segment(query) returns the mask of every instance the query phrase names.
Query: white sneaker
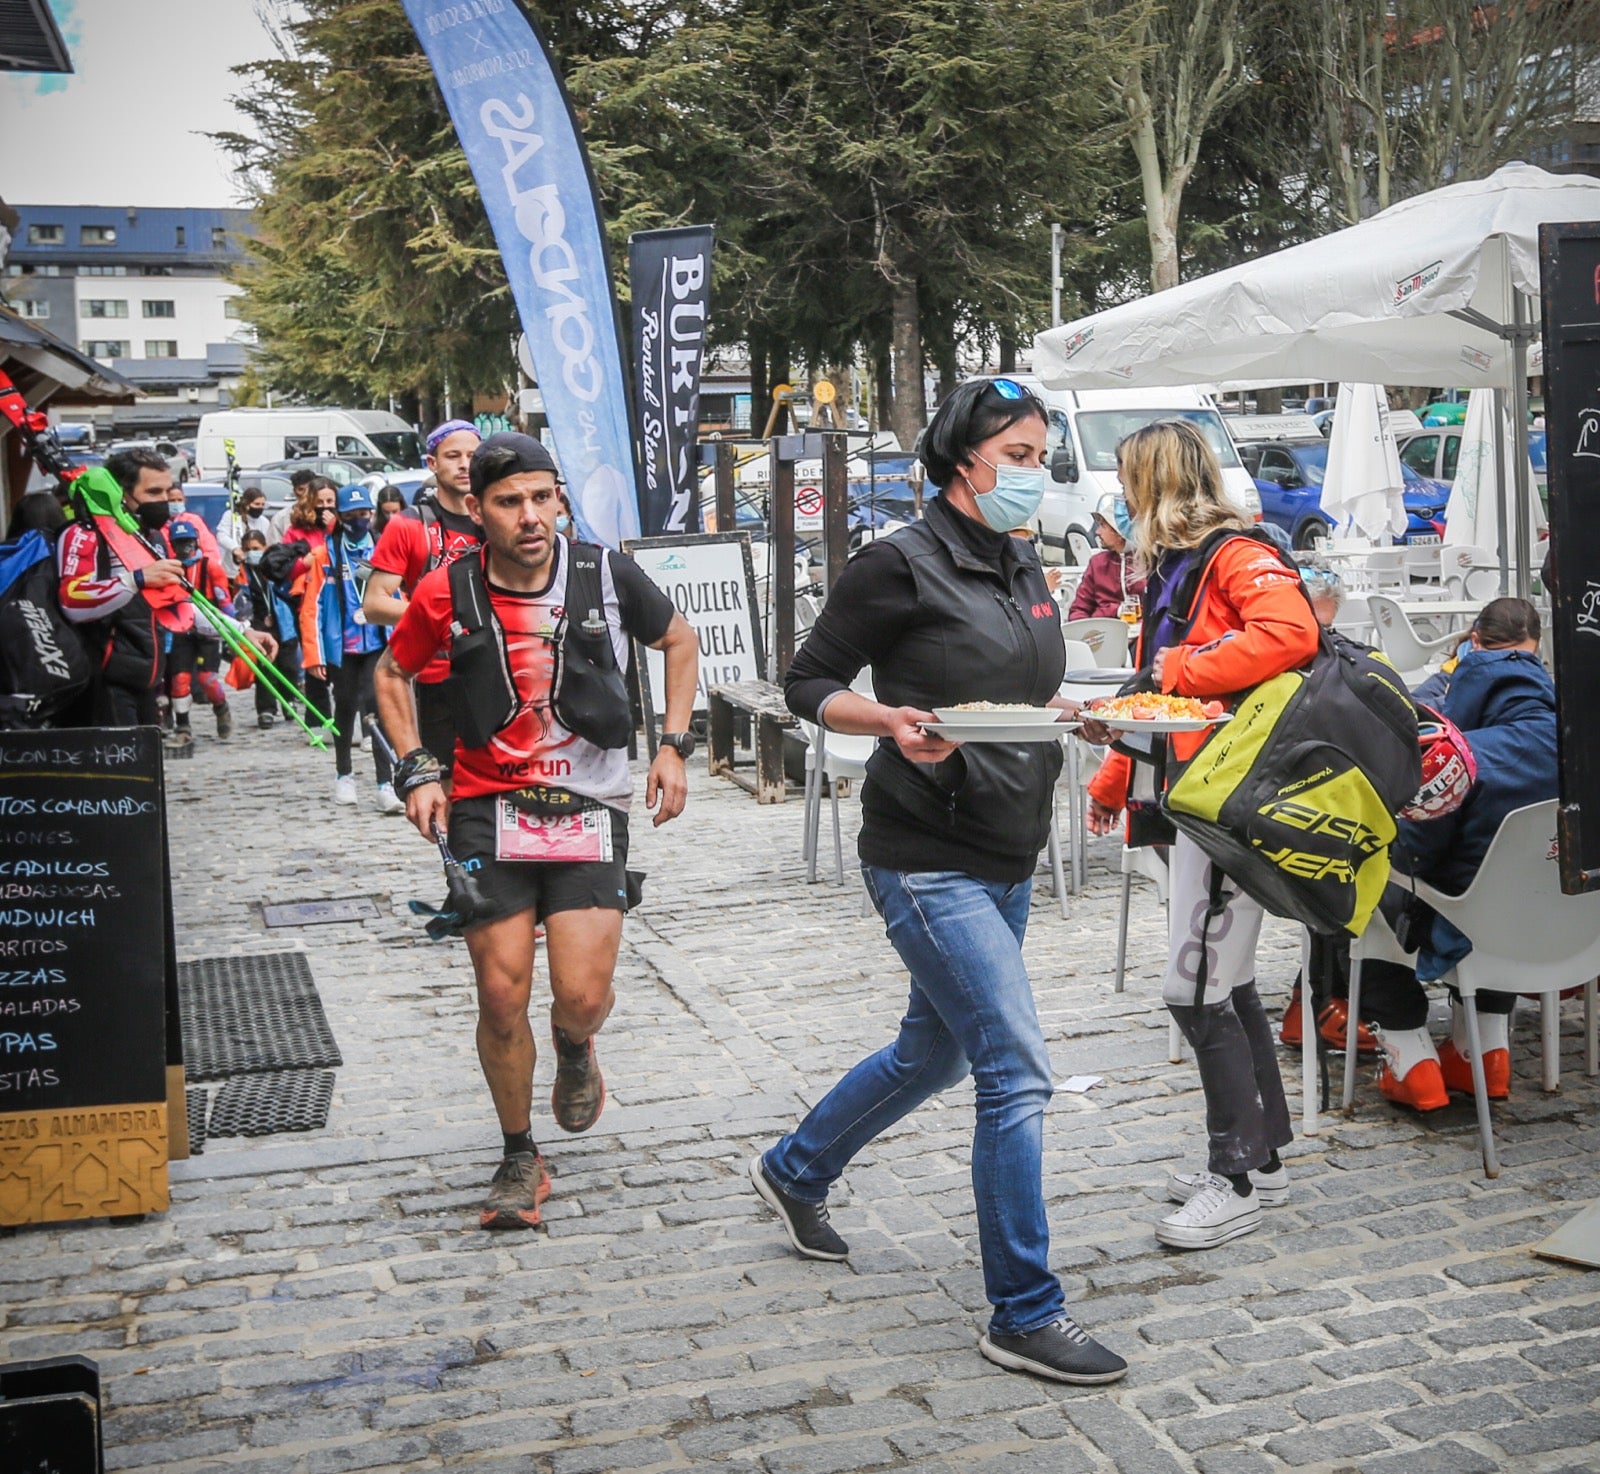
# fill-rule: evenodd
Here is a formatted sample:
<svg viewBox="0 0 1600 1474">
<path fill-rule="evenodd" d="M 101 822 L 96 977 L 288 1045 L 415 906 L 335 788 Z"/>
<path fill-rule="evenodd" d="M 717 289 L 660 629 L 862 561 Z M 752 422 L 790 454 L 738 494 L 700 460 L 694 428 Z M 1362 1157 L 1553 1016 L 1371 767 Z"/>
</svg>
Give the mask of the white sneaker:
<svg viewBox="0 0 1600 1474">
<path fill-rule="evenodd" d="M 356 781 L 353 775 L 337 776 L 334 788 L 334 800 L 336 804 L 351 806 L 357 805 L 358 800 Z"/>
<path fill-rule="evenodd" d="M 396 793 L 391 784 L 379 784 L 377 790 L 377 807 L 379 812 L 386 815 L 401 814 L 405 812 L 405 803 Z"/>
<path fill-rule="evenodd" d="M 1288 1175 L 1286 1166 L 1281 1165 L 1276 1171 L 1250 1171 L 1249 1178 L 1262 1207 L 1280 1206 L 1288 1196 Z M 1168 1177 L 1166 1189 L 1169 1200 L 1180 1203 L 1187 1203 L 1201 1187 L 1212 1180 L 1210 1172 L 1174 1173 Z"/>
<path fill-rule="evenodd" d="M 1256 1190 L 1243 1197 L 1236 1195 L 1228 1179 L 1207 1173 L 1204 1182 L 1182 1207 L 1156 1224 L 1155 1235 L 1158 1241 L 1172 1247 L 1186 1249 L 1210 1248 L 1255 1231 L 1261 1226 L 1261 1204 Z"/>
</svg>

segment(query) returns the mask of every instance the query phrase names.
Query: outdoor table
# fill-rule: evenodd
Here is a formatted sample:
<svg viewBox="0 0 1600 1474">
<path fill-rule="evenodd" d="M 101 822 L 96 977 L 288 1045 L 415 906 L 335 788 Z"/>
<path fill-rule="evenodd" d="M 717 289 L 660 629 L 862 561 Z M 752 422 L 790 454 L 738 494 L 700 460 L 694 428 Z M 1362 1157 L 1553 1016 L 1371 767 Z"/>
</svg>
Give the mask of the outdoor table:
<svg viewBox="0 0 1600 1474">
<path fill-rule="evenodd" d="M 708 734 L 707 753 L 709 773 L 725 776 L 765 804 L 785 802 L 786 782 L 784 767 L 784 731 L 799 725 L 796 717 L 787 709 L 781 687 L 760 680 L 729 683 L 708 690 Z M 734 733 L 735 712 L 747 715 L 754 725 L 756 779 L 753 783 L 736 771 Z"/>
</svg>

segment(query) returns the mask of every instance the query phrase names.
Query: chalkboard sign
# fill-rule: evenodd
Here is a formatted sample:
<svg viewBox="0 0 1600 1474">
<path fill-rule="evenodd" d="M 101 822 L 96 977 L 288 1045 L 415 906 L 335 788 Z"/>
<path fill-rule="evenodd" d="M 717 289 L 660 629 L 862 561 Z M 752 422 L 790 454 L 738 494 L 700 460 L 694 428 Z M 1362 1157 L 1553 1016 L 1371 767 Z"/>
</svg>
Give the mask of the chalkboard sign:
<svg viewBox="0 0 1600 1474">
<path fill-rule="evenodd" d="M 693 710 L 696 715 L 707 711 L 706 691 L 713 686 L 764 678 L 765 668 L 748 533 L 680 534 L 625 542 L 624 548 L 694 628 L 700 645 L 698 678 Z M 653 754 L 665 709 L 665 666 L 663 653 L 642 647 L 637 651 L 644 711 Z"/>
<path fill-rule="evenodd" d="M 0 733 L 0 1224 L 140 1214 L 167 1207 L 169 1003 L 172 970 L 160 736 L 153 727 Z"/>
<path fill-rule="evenodd" d="M 1558 847 L 1563 892 L 1570 894 L 1600 888 L 1600 741 L 1595 740 L 1594 721 L 1600 710 L 1600 222 L 1541 225 L 1540 241 L 1549 490 L 1551 619 L 1559 725 L 1559 798 Z"/>
</svg>

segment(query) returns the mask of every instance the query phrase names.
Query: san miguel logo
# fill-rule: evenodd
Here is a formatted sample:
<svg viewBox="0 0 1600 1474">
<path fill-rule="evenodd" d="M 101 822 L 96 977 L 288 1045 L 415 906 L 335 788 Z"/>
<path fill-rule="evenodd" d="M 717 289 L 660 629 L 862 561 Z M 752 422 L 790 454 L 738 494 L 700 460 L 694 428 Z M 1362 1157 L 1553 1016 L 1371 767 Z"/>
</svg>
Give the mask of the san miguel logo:
<svg viewBox="0 0 1600 1474">
<path fill-rule="evenodd" d="M 1062 346 L 1062 356 L 1069 359 L 1073 357 L 1093 340 L 1095 330 L 1092 326 L 1080 330 L 1069 338 Z"/>
<path fill-rule="evenodd" d="M 1442 270 L 1442 260 L 1430 264 L 1413 275 L 1400 279 L 1395 283 L 1393 301 L 1394 305 L 1401 304 L 1436 280 Z"/>
</svg>

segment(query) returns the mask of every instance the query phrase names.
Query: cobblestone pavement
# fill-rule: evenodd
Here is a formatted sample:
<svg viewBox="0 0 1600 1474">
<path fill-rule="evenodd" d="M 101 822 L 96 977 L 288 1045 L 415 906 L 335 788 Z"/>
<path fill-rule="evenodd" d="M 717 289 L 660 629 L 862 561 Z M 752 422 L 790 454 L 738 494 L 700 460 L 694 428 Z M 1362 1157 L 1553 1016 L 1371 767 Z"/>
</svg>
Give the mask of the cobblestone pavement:
<svg viewBox="0 0 1600 1474">
<path fill-rule="evenodd" d="M 1202 1255 L 1163 1251 L 1151 1237 L 1167 1169 L 1202 1159 L 1202 1105 L 1192 1065 L 1167 1063 L 1157 901 L 1136 886 L 1127 992 L 1109 985 L 1117 901 L 1114 844 L 1095 848 L 1088 887 L 1064 921 L 1041 873 L 1027 950 L 1057 1073 L 1101 1073 L 1104 1086 L 1050 1105 L 1045 1166 L 1055 1262 L 1082 1322 L 1132 1362 L 1128 1379 L 1109 1390 L 1062 1389 L 992 1369 L 974 1349 L 985 1318 L 969 1183 L 970 1090 L 931 1103 L 860 1157 L 836 1193 L 834 1219 L 854 1247 L 848 1266 L 797 1260 L 741 1168 L 858 1056 L 891 1036 L 906 984 L 876 919 L 860 916 L 860 887 L 802 882 L 799 802 L 764 809 L 695 763 L 687 816 L 660 832 L 635 824 L 635 863 L 651 872 L 644 906 L 627 921 L 615 1013 L 599 1044 L 611 1101 L 588 1137 L 561 1137 L 542 1104 L 551 1064 L 540 1058 L 534 1127 L 558 1172 L 544 1233 L 493 1237 L 475 1229 L 475 1205 L 498 1156 L 498 1137 L 473 1051 L 473 1002 L 464 948 L 426 942 L 403 902 L 442 891 L 434 853 L 400 820 L 331 806 L 331 764 L 282 728 L 258 734 L 241 708 L 240 736 L 169 770 L 178 931 L 183 956 L 305 947 L 345 1059 L 327 1129 L 313 1135 L 210 1142 L 203 1156 L 174 1166 L 172 1211 L 137 1225 L 73 1225 L 16 1232 L 0 1253 L 0 1357 L 89 1353 L 107 1376 L 107 1465 L 116 1469 L 592 1471 L 697 1468 L 795 1474 L 879 1469 L 1247 1474 L 1287 1468 L 1384 1474 L 1592 1471 L 1600 1458 L 1600 1277 L 1531 1256 L 1528 1247 L 1600 1192 L 1596 1087 L 1582 1076 L 1580 1009 L 1566 1005 L 1560 1095 L 1539 1092 L 1535 1012 L 1517 1026 L 1515 1099 L 1496 1111 L 1504 1175 L 1482 1179 L 1469 1104 L 1421 1121 L 1386 1106 L 1364 1068 L 1356 1114 L 1291 1147 L 1292 1195 L 1257 1234 Z M 375 895 L 382 921 L 264 931 L 260 902 Z M 1262 992 L 1281 1006 L 1299 954 L 1291 930 L 1272 923 L 1262 950 Z"/>
</svg>

